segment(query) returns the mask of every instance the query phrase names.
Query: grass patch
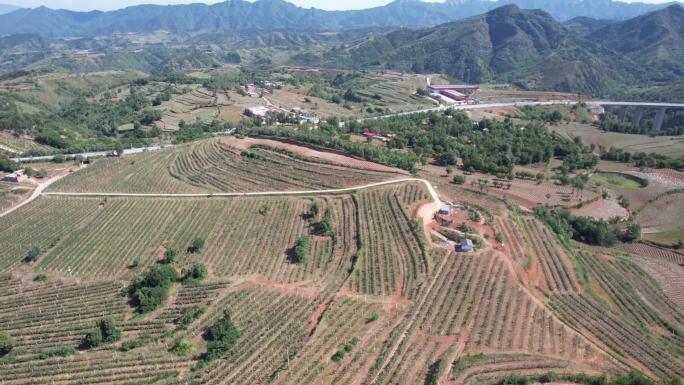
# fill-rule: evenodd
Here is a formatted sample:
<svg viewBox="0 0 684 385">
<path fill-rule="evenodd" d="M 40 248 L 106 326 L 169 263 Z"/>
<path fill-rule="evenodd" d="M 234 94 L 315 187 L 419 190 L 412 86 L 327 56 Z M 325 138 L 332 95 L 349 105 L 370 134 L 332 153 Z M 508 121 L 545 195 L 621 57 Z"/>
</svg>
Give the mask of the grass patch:
<svg viewBox="0 0 684 385">
<path fill-rule="evenodd" d="M 638 189 L 644 187 L 642 183 L 636 178 L 622 174 L 616 173 L 597 173 L 591 177 L 591 181 L 600 186 L 608 186 L 623 189 Z"/>
</svg>

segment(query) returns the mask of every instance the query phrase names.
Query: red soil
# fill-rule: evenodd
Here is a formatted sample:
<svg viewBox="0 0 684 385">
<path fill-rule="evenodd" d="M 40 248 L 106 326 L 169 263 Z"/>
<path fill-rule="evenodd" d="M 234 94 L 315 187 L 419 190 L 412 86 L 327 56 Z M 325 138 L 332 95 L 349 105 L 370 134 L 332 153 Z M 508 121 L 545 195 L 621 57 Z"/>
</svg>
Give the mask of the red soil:
<svg viewBox="0 0 684 385">
<path fill-rule="evenodd" d="M 254 146 L 261 145 L 286 150 L 305 157 L 316 158 L 356 168 L 384 172 L 389 172 L 407 174 L 402 170 L 385 166 L 380 164 L 343 155 L 330 152 L 321 151 L 306 147 L 269 139 L 251 138 L 245 138 L 241 139 L 229 137 L 231 138 L 222 138 L 222 143 L 244 150 Z"/>
</svg>

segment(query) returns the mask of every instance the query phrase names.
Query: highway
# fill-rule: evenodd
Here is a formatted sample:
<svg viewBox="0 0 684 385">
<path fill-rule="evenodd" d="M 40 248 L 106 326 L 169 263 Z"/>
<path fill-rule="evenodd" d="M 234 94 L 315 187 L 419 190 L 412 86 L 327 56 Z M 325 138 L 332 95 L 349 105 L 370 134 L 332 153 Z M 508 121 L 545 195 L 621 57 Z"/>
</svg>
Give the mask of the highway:
<svg viewBox="0 0 684 385">
<path fill-rule="evenodd" d="M 124 155 L 128 155 L 146 152 L 158 151 L 162 149 L 174 147 L 174 145 L 167 145 L 124 149 Z M 78 156 L 85 158 L 110 156 L 115 151 L 96 151 L 94 152 L 88 152 L 72 154 L 64 154 L 65 157 L 70 158 Z M 49 161 L 53 160 L 56 155 L 49 155 L 47 156 L 38 156 L 20 157 L 10 158 L 14 161 L 19 163 L 24 162 L 28 162 Z"/>
</svg>

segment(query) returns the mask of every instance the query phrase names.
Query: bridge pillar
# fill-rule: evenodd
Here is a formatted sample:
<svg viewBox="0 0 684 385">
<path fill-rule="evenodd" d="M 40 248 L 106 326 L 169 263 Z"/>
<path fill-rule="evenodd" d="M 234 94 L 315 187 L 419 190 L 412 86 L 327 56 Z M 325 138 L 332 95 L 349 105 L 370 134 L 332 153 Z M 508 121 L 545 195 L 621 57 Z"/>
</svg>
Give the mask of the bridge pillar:
<svg viewBox="0 0 684 385">
<path fill-rule="evenodd" d="M 627 114 L 627 106 L 623 106 L 620 110 L 618 116 L 621 123 L 625 122 Z"/>
<path fill-rule="evenodd" d="M 663 107 L 657 111 L 653 126 L 653 131 L 659 132 L 662 128 L 663 123 L 666 111 L 666 107 Z"/>
<path fill-rule="evenodd" d="M 642 108 L 637 108 L 632 118 L 632 126 L 635 128 L 639 127 L 641 119 L 642 119 L 643 115 L 644 112 Z"/>
</svg>

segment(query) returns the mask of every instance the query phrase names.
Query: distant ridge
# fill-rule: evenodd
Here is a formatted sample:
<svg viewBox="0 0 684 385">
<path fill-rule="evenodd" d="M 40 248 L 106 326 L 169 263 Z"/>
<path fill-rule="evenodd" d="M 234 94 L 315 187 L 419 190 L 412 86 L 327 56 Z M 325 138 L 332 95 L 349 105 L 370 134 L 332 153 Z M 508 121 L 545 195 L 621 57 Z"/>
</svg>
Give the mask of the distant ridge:
<svg viewBox="0 0 684 385">
<path fill-rule="evenodd" d="M 600 15 L 603 19 L 624 20 L 665 7 L 668 4 L 625 3 L 609 0 L 501 0 L 496 2 L 488 0 L 447 0 L 443 3 L 426 3 L 419 0 L 397 0 L 385 6 L 353 11 L 329 11 L 298 7 L 283 0 L 259 0 L 252 2 L 241 0 L 230 0 L 212 5 L 198 4 L 160 6 L 144 5 L 131 7 L 109 12 L 76 12 L 64 10 L 54 10 L 44 7 L 18 10 L 9 14 L 0 15 L 0 35 L 30 33 L 50 37 L 110 35 L 116 33 L 166 31 L 179 33 L 217 31 L 339 31 L 372 28 L 386 28 L 407 27 L 411 28 L 428 27 L 480 14 L 506 4 L 515 4 L 524 9 L 543 9 L 558 20 L 563 21 L 577 17 Z"/>
<path fill-rule="evenodd" d="M 12 5 L 4 4 L 0 4 L 0 15 L 6 14 L 17 10 L 21 8 L 20 7 Z"/>
</svg>

